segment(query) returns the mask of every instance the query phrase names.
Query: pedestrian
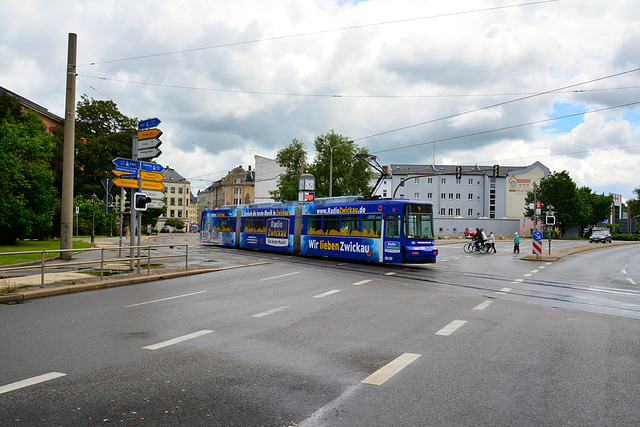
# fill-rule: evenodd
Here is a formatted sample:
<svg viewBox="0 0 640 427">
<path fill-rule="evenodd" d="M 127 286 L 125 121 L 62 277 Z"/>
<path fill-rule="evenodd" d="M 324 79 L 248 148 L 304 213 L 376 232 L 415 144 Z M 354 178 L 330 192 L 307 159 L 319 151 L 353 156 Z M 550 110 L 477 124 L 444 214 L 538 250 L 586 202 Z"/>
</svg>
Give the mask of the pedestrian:
<svg viewBox="0 0 640 427">
<path fill-rule="evenodd" d="M 493 232 L 490 232 L 489 236 L 488 237 L 488 242 L 490 246 L 489 251 L 489 253 L 492 248 L 493 252 L 493 253 L 497 253 L 495 246 L 495 238 Z"/>
<path fill-rule="evenodd" d="M 520 239 L 518 234 L 516 231 L 514 239 L 514 253 L 519 253 L 519 251 Z"/>
</svg>

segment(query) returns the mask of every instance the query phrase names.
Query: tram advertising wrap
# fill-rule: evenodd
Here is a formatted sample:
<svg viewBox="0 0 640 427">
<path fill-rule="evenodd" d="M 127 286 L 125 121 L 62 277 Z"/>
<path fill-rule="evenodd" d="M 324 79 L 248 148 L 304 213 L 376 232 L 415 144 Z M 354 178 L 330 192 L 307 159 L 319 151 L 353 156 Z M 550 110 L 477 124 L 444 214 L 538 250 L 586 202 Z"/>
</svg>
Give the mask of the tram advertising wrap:
<svg viewBox="0 0 640 427">
<path fill-rule="evenodd" d="M 202 243 L 231 246 L 249 249 L 275 251 L 317 256 L 387 263 L 435 263 L 438 252 L 434 244 L 432 203 L 403 200 L 366 200 L 354 197 L 335 199 L 319 199 L 310 203 L 293 202 L 289 204 L 252 205 L 224 207 L 203 213 L 201 239 Z"/>
</svg>

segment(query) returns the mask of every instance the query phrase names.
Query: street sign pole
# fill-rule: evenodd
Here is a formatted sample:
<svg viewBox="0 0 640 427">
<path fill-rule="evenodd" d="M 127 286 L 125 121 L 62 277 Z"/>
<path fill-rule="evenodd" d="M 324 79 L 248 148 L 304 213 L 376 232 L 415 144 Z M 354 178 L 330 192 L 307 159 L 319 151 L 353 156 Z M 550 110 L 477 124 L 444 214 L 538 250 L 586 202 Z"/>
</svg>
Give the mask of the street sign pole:
<svg viewBox="0 0 640 427">
<path fill-rule="evenodd" d="M 130 213 L 130 266 L 130 270 L 133 270 L 134 266 L 134 262 L 135 252 L 134 248 L 135 244 L 135 237 L 137 222 L 137 212 L 135 209 L 135 202 L 133 199 L 133 195 L 135 191 L 132 188 L 131 192 Z M 137 164 L 137 145 L 138 139 L 136 135 L 132 139 L 132 160 Z"/>
</svg>

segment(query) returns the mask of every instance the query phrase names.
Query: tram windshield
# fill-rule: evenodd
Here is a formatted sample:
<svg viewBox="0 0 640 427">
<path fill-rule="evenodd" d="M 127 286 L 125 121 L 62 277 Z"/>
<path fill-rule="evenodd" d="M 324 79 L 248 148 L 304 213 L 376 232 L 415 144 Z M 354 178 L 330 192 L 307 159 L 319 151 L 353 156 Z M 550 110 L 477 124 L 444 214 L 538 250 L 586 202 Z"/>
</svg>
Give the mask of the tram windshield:
<svg viewBox="0 0 640 427">
<path fill-rule="evenodd" d="M 433 220 L 433 213 L 431 205 L 406 204 L 404 211 L 404 229 L 406 238 L 417 239 L 434 239 Z"/>
</svg>

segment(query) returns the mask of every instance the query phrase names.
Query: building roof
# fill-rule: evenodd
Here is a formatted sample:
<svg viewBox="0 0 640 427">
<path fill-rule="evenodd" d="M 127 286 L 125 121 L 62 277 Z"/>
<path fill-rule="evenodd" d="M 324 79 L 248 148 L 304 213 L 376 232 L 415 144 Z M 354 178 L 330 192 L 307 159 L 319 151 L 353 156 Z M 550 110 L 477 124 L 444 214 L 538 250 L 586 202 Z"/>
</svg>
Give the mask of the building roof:
<svg viewBox="0 0 640 427">
<path fill-rule="evenodd" d="M 167 166 L 166 166 L 164 170 L 161 172 L 164 176 L 165 177 L 164 181 L 168 181 L 177 182 L 188 184 L 189 182 L 182 176 L 173 169 Z"/>
<path fill-rule="evenodd" d="M 390 171 L 392 175 L 455 175 L 457 167 L 462 167 L 462 175 L 479 175 L 492 174 L 493 169 L 493 165 L 476 165 L 472 166 L 466 165 L 422 165 L 400 164 L 390 164 Z M 525 166 L 507 166 L 499 165 L 499 176 L 506 176 L 515 172 L 520 172 L 534 168 L 535 166 L 539 166 L 548 171 L 547 167 L 536 161 L 533 165 Z"/>
<path fill-rule="evenodd" d="M 6 94 L 15 98 L 24 106 L 33 110 L 47 117 L 51 120 L 60 124 L 64 123 L 64 119 L 50 112 L 45 108 L 36 103 L 25 98 L 5 88 L 0 87 L 0 91 L 6 92 Z"/>
</svg>

